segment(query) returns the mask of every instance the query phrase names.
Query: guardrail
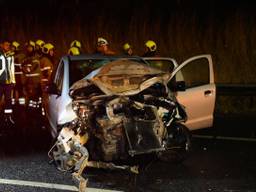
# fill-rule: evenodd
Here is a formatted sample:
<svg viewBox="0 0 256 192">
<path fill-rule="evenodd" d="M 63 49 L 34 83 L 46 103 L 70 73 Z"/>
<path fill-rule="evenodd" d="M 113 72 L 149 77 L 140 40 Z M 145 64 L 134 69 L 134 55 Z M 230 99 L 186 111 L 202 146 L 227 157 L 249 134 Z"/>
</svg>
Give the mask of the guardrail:
<svg viewBox="0 0 256 192">
<path fill-rule="evenodd" d="M 256 97 L 256 84 L 218 84 L 217 82 L 216 87 L 217 91 L 217 95 L 237 96 L 251 96 L 255 95 Z"/>
</svg>

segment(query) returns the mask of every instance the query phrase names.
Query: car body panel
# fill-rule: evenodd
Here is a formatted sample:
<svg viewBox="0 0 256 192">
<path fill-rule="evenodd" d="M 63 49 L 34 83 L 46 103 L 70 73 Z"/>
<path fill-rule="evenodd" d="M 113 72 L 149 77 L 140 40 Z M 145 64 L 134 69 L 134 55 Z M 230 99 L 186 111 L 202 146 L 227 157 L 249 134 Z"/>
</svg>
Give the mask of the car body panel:
<svg viewBox="0 0 256 192">
<path fill-rule="evenodd" d="M 187 89 L 186 91 L 182 92 L 177 92 L 177 96 L 176 94 L 177 99 L 181 104 L 185 106 L 185 108 L 188 118 L 185 124 L 190 130 L 192 130 L 210 127 L 213 125 L 213 117 L 215 102 L 215 85 L 213 84 L 208 84 L 210 85 L 206 85 L 198 87 Z M 212 91 L 210 95 L 205 94 L 205 92 L 210 91 L 208 90 Z"/>
<path fill-rule="evenodd" d="M 196 60 L 205 59 L 208 61 L 205 65 L 208 65 L 209 71 L 209 81 L 205 84 L 198 86 L 188 88 L 184 91 L 177 91 L 176 96 L 177 100 L 185 107 L 188 117 L 188 118 L 185 124 L 190 130 L 192 130 L 210 127 L 213 125 L 213 118 L 216 96 L 216 87 L 214 81 L 214 75 L 212 57 L 208 54 L 203 54 L 205 55 L 200 55 L 192 57 L 188 59 L 179 65 L 175 67 L 170 78 L 170 80 L 176 77 L 176 81 L 185 81 L 184 76 L 181 71 L 185 67 Z M 146 61 L 155 60 L 155 58 L 146 58 Z M 170 58 L 170 62 L 171 61 L 175 60 Z"/>
<path fill-rule="evenodd" d="M 190 58 L 185 61 L 174 70 L 171 78 L 180 71 L 184 67 L 194 61 L 200 59 L 207 59 L 209 67 L 209 83 L 191 88 L 187 88 L 185 92 L 178 91 L 176 96 L 178 101 L 185 106 L 188 118 L 185 124 L 190 130 L 192 130 L 210 127 L 213 125 L 213 118 L 215 105 L 216 95 L 216 87 L 214 81 L 213 63 L 211 55 L 201 55 Z M 186 79 L 185 80 L 186 83 Z"/>
<path fill-rule="evenodd" d="M 46 110 L 46 114 L 48 118 L 51 128 L 51 133 L 53 137 L 57 136 L 57 126 L 71 121 L 76 118 L 76 115 L 72 109 L 71 102 L 72 100 L 69 95 L 69 74 L 68 61 L 67 57 L 64 57 L 60 62 L 57 69 L 55 76 L 54 78 L 53 76 L 53 83 L 57 81 L 57 77 L 60 72 L 60 69 L 63 65 L 63 81 L 61 82 L 62 86 L 61 85 L 60 95 L 56 94 L 50 94 L 46 96 L 49 104 L 47 104 Z"/>
</svg>

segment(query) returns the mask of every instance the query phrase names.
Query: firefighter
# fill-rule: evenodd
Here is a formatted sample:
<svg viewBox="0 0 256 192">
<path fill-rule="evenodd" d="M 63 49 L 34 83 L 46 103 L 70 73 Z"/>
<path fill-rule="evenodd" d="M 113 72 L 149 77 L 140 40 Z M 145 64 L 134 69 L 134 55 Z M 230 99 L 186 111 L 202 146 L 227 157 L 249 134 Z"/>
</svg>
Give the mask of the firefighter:
<svg viewBox="0 0 256 192">
<path fill-rule="evenodd" d="M 35 42 L 35 52 L 36 56 L 41 57 L 42 55 L 42 49 L 45 44 L 45 42 L 43 40 L 39 39 Z"/>
<path fill-rule="evenodd" d="M 40 66 L 42 75 L 41 84 L 43 90 L 48 83 L 50 79 L 51 75 L 54 65 L 54 57 L 55 51 L 54 53 L 54 48 L 53 44 L 49 43 L 48 43 L 44 45 L 42 49 L 43 54 L 40 60 Z"/>
<path fill-rule="evenodd" d="M 123 51 L 125 55 L 132 56 L 133 55 L 133 51 L 132 47 L 129 43 L 125 43 L 123 46 Z"/>
<path fill-rule="evenodd" d="M 11 45 L 9 41 L 5 40 L 1 42 L 0 43 L 0 70 L 0 100 L 4 94 L 5 105 L 4 106 L 4 114 L 5 120 L 10 122 L 10 123 L 14 124 L 14 121 L 12 115 L 13 113 L 11 101 L 13 87 L 15 83 L 15 76 L 14 71 L 15 73 L 14 64 L 14 55 L 12 51 L 11 50 Z"/>
<path fill-rule="evenodd" d="M 50 80 L 53 69 L 55 62 L 54 60 L 55 52 L 53 44 L 49 43 L 46 43 L 42 48 L 42 52 L 43 54 L 41 58 L 40 59 L 40 67 L 42 76 L 41 79 L 41 89 L 44 93 L 46 87 L 48 84 Z M 44 117 L 45 113 L 44 109 L 41 105 L 41 101 L 40 99 L 38 107 L 42 108 L 41 109 L 41 113 Z"/>
<path fill-rule="evenodd" d="M 80 52 L 79 48 L 75 47 L 71 47 L 68 51 L 68 55 L 80 55 Z"/>
<path fill-rule="evenodd" d="M 38 57 L 35 53 L 35 42 L 31 41 L 29 41 L 29 42 L 25 44 L 26 48 L 26 56 L 22 63 L 22 67 L 23 71 L 25 74 L 25 88 L 26 96 L 28 101 L 28 105 L 27 105 L 29 109 L 36 108 L 40 97 L 41 97 L 41 79 L 40 62 Z"/>
<path fill-rule="evenodd" d="M 43 57 L 43 53 L 42 51 L 45 44 L 45 42 L 43 40 L 39 39 L 35 42 L 35 54 L 37 58 L 37 59 L 41 60 L 42 55 Z M 42 100 L 42 99 L 41 95 L 38 100 L 37 107 L 39 108 L 41 104 Z M 41 90 L 42 88 L 42 83 L 41 85 Z M 40 69 L 41 71 L 41 66 Z M 42 71 L 41 74 L 42 76 Z"/>
<path fill-rule="evenodd" d="M 144 52 L 143 57 L 152 57 L 156 56 L 157 46 L 155 42 L 151 40 L 149 40 L 145 42 L 145 54 Z"/>
<path fill-rule="evenodd" d="M 13 41 L 11 46 L 14 53 L 14 59 L 15 73 L 15 77 L 16 83 L 14 89 L 14 97 L 12 101 L 12 104 L 15 104 L 16 102 L 16 98 L 18 98 L 18 101 L 19 105 L 25 105 L 25 101 L 24 86 L 24 75 L 22 69 L 22 63 L 25 58 L 25 54 L 22 51 L 20 47 L 20 45 L 17 41 Z"/>
<path fill-rule="evenodd" d="M 115 52 L 109 49 L 109 44 L 107 40 L 101 37 L 100 36 L 97 40 L 96 54 L 107 55 L 109 56 L 117 54 Z"/>
</svg>

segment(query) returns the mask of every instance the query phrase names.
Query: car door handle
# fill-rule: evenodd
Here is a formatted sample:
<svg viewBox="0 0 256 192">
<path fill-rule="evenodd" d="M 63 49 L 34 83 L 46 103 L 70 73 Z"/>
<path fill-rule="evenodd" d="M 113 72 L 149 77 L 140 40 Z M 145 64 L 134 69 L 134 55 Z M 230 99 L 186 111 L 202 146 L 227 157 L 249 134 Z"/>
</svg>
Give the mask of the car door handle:
<svg viewBox="0 0 256 192">
<path fill-rule="evenodd" d="M 204 95 L 207 96 L 213 95 L 212 94 L 213 91 L 211 90 L 206 90 L 205 92 L 204 90 Z"/>
</svg>

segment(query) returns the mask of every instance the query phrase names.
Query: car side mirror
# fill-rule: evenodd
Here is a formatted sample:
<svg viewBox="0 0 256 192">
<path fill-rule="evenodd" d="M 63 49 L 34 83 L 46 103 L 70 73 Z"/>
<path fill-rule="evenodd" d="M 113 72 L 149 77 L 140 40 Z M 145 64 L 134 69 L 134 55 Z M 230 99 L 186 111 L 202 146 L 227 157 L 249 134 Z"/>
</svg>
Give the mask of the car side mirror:
<svg viewBox="0 0 256 192">
<path fill-rule="evenodd" d="M 171 80 L 168 84 L 168 86 L 170 90 L 175 92 L 178 91 L 184 91 L 186 90 L 186 86 L 185 81 L 179 81 Z"/>
<path fill-rule="evenodd" d="M 46 92 L 49 94 L 60 95 L 60 91 L 58 89 L 56 84 L 52 83 L 50 85 L 49 83 L 46 87 Z"/>
<path fill-rule="evenodd" d="M 176 84 L 176 91 L 185 91 L 186 89 L 186 85 L 185 81 L 177 81 Z"/>
</svg>

